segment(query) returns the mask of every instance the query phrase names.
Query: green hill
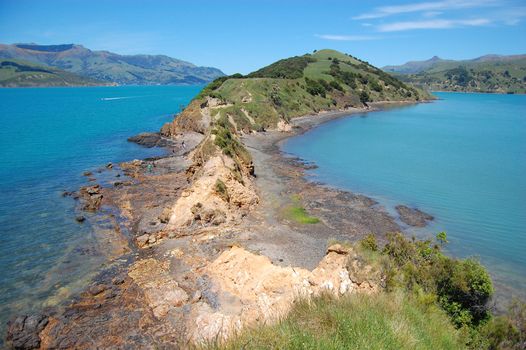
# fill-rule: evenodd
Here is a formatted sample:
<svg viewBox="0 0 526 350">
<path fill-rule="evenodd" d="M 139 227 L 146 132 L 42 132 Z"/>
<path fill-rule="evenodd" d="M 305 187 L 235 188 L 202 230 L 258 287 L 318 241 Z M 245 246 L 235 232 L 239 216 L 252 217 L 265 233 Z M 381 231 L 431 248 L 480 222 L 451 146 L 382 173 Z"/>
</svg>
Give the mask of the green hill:
<svg viewBox="0 0 526 350">
<path fill-rule="evenodd" d="M 443 60 L 436 57 L 426 61 L 413 61 L 400 66 L 385 66 L 384 70 L 395 74 L 396 77 L 405 82 L 412 83 L 426 89 L 437 91 L 493 92 L 500 93 L 526 93 L 526 55 L 503 56 L 493 55 L 489 55 L 470 60 L 459 61 L 449 60 Z"/>
<path fill-rule="evenodd" d="M 0 58 L 9 59 L 17 59 L 53 67 L 96 80 L 125 85 L 133 84 L 137 85 L 178 84 L 182 85 L 195 84 L 204 84 L 224 75 L 219 69 L 208 67 L 199 67 L 187 62 L 162 55 L 121 55 L 106 51 L 92 51 L 80 45 L 68 44 L 54 45 L 19 44 L 7 45 L 0 44 Z"/>
<path fill-rule="evenodd" d="M 214 97 L 226 104 L 213 112 L 230 120 L 238 130 L 249 131 L 275 127 L 281 121 L 288 122 L 292 118 L 323 111 L 343 109 L 351 107 L 361 107 L 370 102 L 387 101 L 415 101 L 432 98 L 428 94 L 404 83 L 379 69 L 352 56 L 332 50 L 323 50 L 310 54 L 283 59 L 245 76 L 238 74 L 217 79 L 203 90 L 197 99 L 201 101 L 205 97 Z"/>
<path fill-rule="evenodd" d="M 4 59 L 0 59 L 0 86 L 5 87 L 30 87 L 53 86 L 85 86 L 108 85 L 108 83 L 95 80 L 96 79 L 86 78 L 73 73 L 68 72 L 54 68 L 19 60 Z"/>
</svg>

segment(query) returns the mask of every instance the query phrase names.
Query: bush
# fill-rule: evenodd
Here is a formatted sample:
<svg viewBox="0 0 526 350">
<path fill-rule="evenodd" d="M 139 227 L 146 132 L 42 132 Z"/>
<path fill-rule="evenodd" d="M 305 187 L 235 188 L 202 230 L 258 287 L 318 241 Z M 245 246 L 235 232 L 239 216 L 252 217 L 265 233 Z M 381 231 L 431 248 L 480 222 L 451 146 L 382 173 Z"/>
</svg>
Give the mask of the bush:
<svg viewBox="0 0 526 350">
<path fill-rule="evenodd" d="M 317 61 L 315 59 L 309 56 L 297 56 L 289 58 L 280 60 L 272 64 L 249 74 L 247 77 L 252 78 L 273 78 L 296 79 L 303 77 L 303 71 L 309 63 Z"/>
<path fill-rule="evenodd" d="M 228 192 L 227 186 L 225 184 L 222 180 L 218 178 L 216 181 L 214 188 L 216 193 L 221 197 L 224 201 L 229 202 L 230 198 Z"/>
<path fill-rule="evenodd" d="M 324 85 L 323 85 L 318 81 L 313 80 L 308 78 L 305 79 L 306 83 L 306 91 L 310 94 L 314 96 L 319 95 L 323 97 L 325 97 L 327 91 Z"/>
<path fill-rule="evenodd" d="M 360 102 L 363 104 L 365 104 L 370 101 L 370 97 L 368 92 L 366 90 L 362 90 L 360 94 Z"/>
<path fill-rule="evenodd" d="M 409 240 L 399 233 L 388 235 L 388 241 L 382 252 L 389 257 L 391 264 L 386 267 L 386 275 L 390 277 L 387 282 L 387 289 L 402 288 L 409 291 L 420 288 L 426 293 L 432 293 L 436 295 L 440 305 L 450 316 L 455 325 L 459 327 L 464 326 L 475 327 L 487 320 L 490 315 L 487 304 L 493 293 L 493 286 L 489 274 L 479 262 L 473 259 L 459 260 L 445 256 L 440 250 L 439 246 L 428 240 L 427 241 Z"/>
</svg>

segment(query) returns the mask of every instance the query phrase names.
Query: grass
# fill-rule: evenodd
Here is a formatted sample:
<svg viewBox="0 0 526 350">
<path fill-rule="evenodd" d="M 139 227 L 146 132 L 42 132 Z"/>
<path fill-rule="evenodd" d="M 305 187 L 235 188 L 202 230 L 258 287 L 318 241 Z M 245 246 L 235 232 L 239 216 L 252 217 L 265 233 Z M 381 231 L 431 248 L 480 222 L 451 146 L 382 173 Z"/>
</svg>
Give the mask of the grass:
<svg viewBox="0 0 526 350">
<path fill-rule="evenodd" d="M 296 303 L 288 315 L 276 324 L 245 329 L 222 344 L 218 342 L 205 345 L 204 349 L 394 349 L 464 349 L 458 330 L 453 329 L 444 312 L 434 306 L 422 306 L 402 293 L 382 293 L 378 295 L 369 295 L 357 294 L 336 298 L 330 295 L 321 295 L 308 301 L 302 300 Z"/>
<path fill-rule="evenodd" d="M 284 216 L 285 218 L 300 224 L 315 224 L 321 221 L 316 217 L 310 216 L 306 211 L 301 205 L 300 201 L 300 197 L 298 195 L 294 195 L 290 198 L 292 199 L 292 204 L 284 208 Z"/>
</svg>

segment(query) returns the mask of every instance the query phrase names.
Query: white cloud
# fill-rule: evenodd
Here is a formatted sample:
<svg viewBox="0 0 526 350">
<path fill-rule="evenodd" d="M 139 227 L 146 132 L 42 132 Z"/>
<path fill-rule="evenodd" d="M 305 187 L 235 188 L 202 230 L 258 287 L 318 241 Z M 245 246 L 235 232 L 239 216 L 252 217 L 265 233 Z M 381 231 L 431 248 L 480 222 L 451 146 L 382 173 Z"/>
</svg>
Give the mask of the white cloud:
<svg viewBox="0 0 526 350">
<path fill-rule="evenodd" d="M 464 26 L 481 26 L 489 24 L 493 21 L 485 18 L 479 18 L 477 19 L 451 20 L 444 19 L 417 21 L 396 22 L 377 26 L 378 31 L 383 32 L 391 32 L 412 30 L 419 29 L 442 29 L 459 27 Z"/>
<path fill-rule="evenodd" d="M 377 7 L 374 11 L 356 16 L 351 18 L 356 20 L 373 19 L 381 18 L 399 14 L 418 12 L 424 12 L 441 11 L 454 9 L 473 8 L 497 4 L 497 0 L 442 0 L 444 1 L 424 2 L 399 5 Z"/>
<path fill-rule="evenodd" d="M 335 41 L 360 41 L 377 40 L 381 38 L 377 36 L 373 36 L 351 35 L 343 35 L 323 34 L 316 34 L 315 36 L 321 39 Z"/>
</svg>

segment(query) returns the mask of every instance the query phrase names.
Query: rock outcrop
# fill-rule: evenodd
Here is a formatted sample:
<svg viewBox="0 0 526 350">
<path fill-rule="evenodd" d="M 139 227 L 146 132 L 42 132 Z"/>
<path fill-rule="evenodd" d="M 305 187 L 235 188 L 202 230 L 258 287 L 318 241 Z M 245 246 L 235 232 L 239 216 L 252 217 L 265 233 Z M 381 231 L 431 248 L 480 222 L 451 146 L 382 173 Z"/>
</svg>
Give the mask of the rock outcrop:
<svg viewBox="0 0 526 350">
<path fill-rule="evenodd" d="M 324 292 L 332 293 L 336 296 L 357 292 L 376 293 L 379 289 L 378 281 L 358 279 L 355 275 L 354 269 L 348 266 L 353 266 L 356 256 L 351 248 L 346 248 L 340 245 L 334 245 L 329 248 L 325 257 L 314 270 L 310 271 L 302 268 L 276 266 L 265 256 L 254 254 L 240 247 L 234 247 L 222 253 L 219 257 L 204 268 L 203 273 L 212 281 L 219 306 L 214 308 L 210 305 L 202 303 L 193 309 L 187 328 L 193 330 L 189 337 L 195 342 L 214 339 L 219 336 L 225 337 L 244 326 L 277 321 L 281 317 L 285 315 L 298 298 L 308 298 Z"/>
</svg>

